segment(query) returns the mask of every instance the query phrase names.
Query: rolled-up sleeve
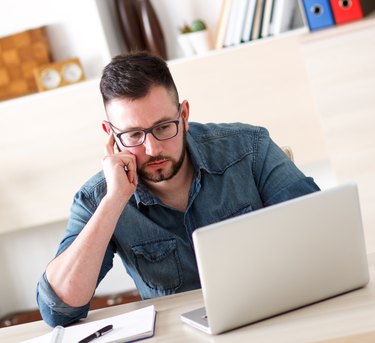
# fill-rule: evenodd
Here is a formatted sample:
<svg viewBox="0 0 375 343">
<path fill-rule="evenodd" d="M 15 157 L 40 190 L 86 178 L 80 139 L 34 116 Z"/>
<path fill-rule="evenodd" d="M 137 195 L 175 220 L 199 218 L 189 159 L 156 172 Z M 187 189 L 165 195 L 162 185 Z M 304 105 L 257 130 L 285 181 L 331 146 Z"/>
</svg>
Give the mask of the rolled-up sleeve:
<svg viewBox="0 0 375 343">
<path fill-rule="evenodd" d="M 66 326 L 82 318 L 86 318 L 89 308 L 89 303 L 81 307 L 73 307 L 66 304 L 59 298 L 51 286 L 44 271 L 37 285 L 36 294 L 38 306 L 43 319 L 49 325 L 53 327 L 59 325 Z M 65 234 L 58 248 L 56 256 L 64 252 L 72 243 L 80 233 L 90 219 L 92 215 L 95 211 L 100 201 L 97 201 L 98 195 L 84 189 L 81 189 L 75 196 L 71 209 L 71 213 Z M 113 266 L 113 259 L 116 249 L 115 243 L 112 240 L 107 247 L 97 282 L 97 286 Z M 99 187 L 95 187 L 97 193 Z"/>
<path fill-rule="evenodd" d="M 52 327 L 59 325 L 65 326 L 70 324 L 76 321 L 81 318 L 86 318 L 89 308 L 89 304 L 81 307 L 72 307 L 64 303 L 55 293 L 49 283 L 44 272 L 38 283 L 37 288 L 37 301 L 41 315 L 45 322 Z"/>
</svg>

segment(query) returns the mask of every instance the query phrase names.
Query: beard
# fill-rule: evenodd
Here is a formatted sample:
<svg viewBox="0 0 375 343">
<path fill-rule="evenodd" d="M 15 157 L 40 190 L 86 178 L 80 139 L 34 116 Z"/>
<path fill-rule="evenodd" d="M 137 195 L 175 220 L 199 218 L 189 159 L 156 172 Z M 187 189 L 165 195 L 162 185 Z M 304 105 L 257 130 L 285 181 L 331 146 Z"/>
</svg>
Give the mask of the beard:
<svg viewBox="0 0 375 343">
<path fill-rule="evenodd" d="M 154 156 L 149 159 L 145 164 L 150 163 L 167 160 L 171 162 L 172 166 L 166 170 L 159 169 L 152 173 L 146 171 L 145 168 L 139 168 L 138 173 L 139 177 L 146 181 L 152 182 L 156 183 L 169 180 L 173 178 L 180 170 L 184 161 L 187 152 L 186 148 L 187 144 L 185 126 L 184 121 L 183 124 L 183 138 L 182 136 L 183 141 L 182 150 L 180 155 L 178 159 L 175 159 L 167 156 L 161 155 Z"/>
</svg>

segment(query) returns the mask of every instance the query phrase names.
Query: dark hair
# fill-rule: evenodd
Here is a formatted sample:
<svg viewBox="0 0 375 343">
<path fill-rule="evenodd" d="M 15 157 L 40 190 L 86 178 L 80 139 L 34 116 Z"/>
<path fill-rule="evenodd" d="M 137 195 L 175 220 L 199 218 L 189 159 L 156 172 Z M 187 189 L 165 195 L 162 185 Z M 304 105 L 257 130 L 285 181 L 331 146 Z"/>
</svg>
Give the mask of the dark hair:
<svg viewBox="0 0 375 343">
<path fill-rule="evenodd" d="M 104 68 L 100 84 L 100 89 L 103 99 L 104 105 L 106 105 L 112 100 L 119 98 L 127 98 L 133 100 L 141 98 L 148 94 L 152 86 L 163 86 L 168 90 L 175 99 L 177 106 L 179 102 L 177 89 L 166 62 L 162 59 L 145 52 L 130 52 L 132 53 L 119 55 L 113 58 L 109 64 Z"/>
</svg>

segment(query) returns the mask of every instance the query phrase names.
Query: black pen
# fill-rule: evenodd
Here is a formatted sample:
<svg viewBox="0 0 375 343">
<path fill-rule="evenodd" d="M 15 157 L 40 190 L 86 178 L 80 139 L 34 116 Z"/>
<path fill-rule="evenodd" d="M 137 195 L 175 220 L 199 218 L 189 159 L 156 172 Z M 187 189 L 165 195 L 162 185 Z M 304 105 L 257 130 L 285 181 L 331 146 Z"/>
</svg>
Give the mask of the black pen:
<svg viewBox="0 0 375 343">
<path fill-rule="evenodd" d="M 95 339 L 102 336 L 107 333 L 113 329 L 113 325 L 108 325 L 104 327 L 95 332 L 94 333 L 79 341 L 78 343 L 86 343 L 90 342 Z"/>
</svg>

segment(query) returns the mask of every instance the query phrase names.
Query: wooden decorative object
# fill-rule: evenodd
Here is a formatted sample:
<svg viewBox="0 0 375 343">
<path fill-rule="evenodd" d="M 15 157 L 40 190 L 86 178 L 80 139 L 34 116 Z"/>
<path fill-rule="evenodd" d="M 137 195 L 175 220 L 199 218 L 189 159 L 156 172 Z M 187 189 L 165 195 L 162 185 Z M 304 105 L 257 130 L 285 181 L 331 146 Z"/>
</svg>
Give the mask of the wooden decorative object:
<svg viewBox="0 0 375 343">
<path fill-rule="evenodd" d="M 37 67 L 49 63 L 51 59 L 50 47 L 44 27 L 29 30 L 6 37 L 0 38 L 0 101 L 36 92 L 37 88 L 34 77 L 33 70 Z"/>
<path fill-rule="evenodd" d="M 73 84 L 84 80 L 85 78 L 84 72 L 81 64 L 78 58 L 73 58 L 71 59 L 67 59 L 47 64 L 43 66 L 35 68 L 34 71 L 35 80 L 36 82 L 38 91 L 42 91 L 49 90 Z"/>
<path fill-rule="evenodd" d="M 167 55 L 166 46 L 162 29 L 155 11 L 150 1 L 148 0 L 136 0 L 136 6 L 138 14 L 139 19 L 141 24 L 141 28 L 146 45 L 149 52 L 162 58 L 167 60 Z"/>
<path fill-rule="evenodd" d="M 129 51 L 133 51 L 146 50 L 153 54 L 165 59 L 167 58 L 167 51 L 164 36 L 154 8 L 149 0 L 115 0 L 115 5 L 124 39 Z"/>
<path fill-rule="evenodd" d="M 137 51 L 146 50 L 146 44 L 141 30 L 141 26 L 134 0 L 115 0 L 115 4 L 123 37 L 129 51 Z"/>
</svg>

